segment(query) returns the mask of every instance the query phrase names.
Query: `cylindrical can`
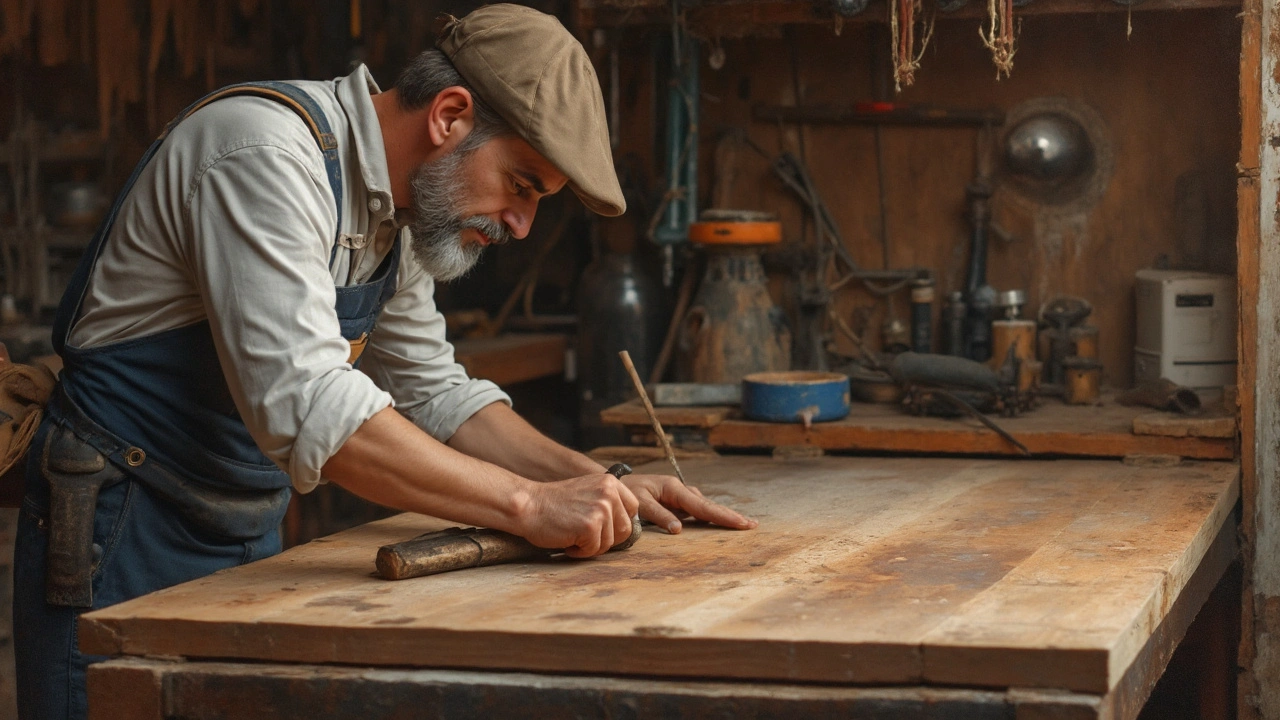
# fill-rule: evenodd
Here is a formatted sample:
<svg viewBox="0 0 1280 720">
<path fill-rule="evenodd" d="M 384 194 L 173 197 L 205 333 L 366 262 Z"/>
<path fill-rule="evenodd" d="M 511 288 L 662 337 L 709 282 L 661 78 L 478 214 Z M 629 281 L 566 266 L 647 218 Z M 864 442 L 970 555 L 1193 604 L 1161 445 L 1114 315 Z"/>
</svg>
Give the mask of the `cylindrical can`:
<svg viewBox="0 0 1280 720">
<path fill-rule="evenodd" d="M 914 282 L 911 291 L 911 348 L 914 353 L 932 353 L 932 304 L 934 300 L 934 282 L 930 279 L 922 279 Z"/>
<path fill-rule="evenodd" d="M 1070 329 L 1069 336 L 1074 346 L 1074 357 L 1097 359 L 1099 355 L 1098 341 L 1099 337 L 1099 329 L 1095 326 L 1078 326 Z"/>
<path fill-rule="evenodd" d="M 1100 396 L 1100 385 L 1102 366 L 1095 358 L 1069 357 L 1064 362 L 1064 399 L 1066 403 L 1078 405 L 1095 403 Z"/>
<path fill-rule="evenodd" d="M 1020 368 L 1035 360 L 1035 350 L 1036 322 L 1029 320 L 998 320 L 992 322 L 993 348 L 992 356 L 988 361 L 989 366 L 997 370 L 1006 362 L 1011 347 L 1013 347 L 1014 356 L 1019 362 Z M 1019 390 L 1025 391 L 1030 387 L 1032 376 L 1020 371 L 1018 380 Z"/>
</svg>

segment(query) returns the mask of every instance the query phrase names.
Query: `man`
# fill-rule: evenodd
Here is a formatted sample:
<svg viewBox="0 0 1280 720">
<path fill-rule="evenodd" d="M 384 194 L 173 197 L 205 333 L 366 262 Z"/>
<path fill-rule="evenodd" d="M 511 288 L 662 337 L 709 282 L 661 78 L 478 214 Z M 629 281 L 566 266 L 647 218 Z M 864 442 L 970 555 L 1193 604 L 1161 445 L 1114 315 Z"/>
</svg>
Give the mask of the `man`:
<svg viewBox="0 0 1280 720">
<path fill-rule="evenodd" d="M 432 299 L 433 281 L 455 278 L 470 269 L 485 246 L 527 236 L 539 199 L 568 185 L 593 211 L 614 216 L 626 209 L 612 166 L 599 86 L 583 49 L 554 18 L 520 6 L 494 5 L 448 24 L 438 45 L 407 67 L 395 88 L 381 94 L 364 68 L 334 82 L 274 83 L 226 91 L 188 110 L 141 163 L 67 290 L 53 333 L 66 367 L 32 446 L 16 551 L 15 620 L 20 712 L 24 718 L 84 717 L 86 658 L 77 651 L 75 624 L 77 614 L 278 552 L 278 527 L 292 488 L 304 493 L 326 479 L 380 504 L 509 531 L 576 557 L 594 556 L 627 538 L 634 512 L 675 534 L 685 514 L 731 528 L 750 529 L 755 523 L 665 476 L 610 477 L 599 464 L 540 435 L 509 408 L 509 399 L 493 384 L 469 379 L 455 363 Z"/>
</svg>

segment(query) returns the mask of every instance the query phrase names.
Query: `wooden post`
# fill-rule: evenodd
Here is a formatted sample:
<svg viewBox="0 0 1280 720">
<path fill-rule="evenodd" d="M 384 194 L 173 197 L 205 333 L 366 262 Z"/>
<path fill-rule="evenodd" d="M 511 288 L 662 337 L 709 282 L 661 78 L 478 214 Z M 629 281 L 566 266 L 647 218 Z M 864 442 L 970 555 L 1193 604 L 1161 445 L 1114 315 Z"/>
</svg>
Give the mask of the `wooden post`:
<svg viewBox="0 0 1280 720">
<path fill-rule="evenodd" d="M 1239 716 L 1244 719 L 1275 716 L 1277 670 L 1264 660 L 1280 642 L 1272 636 L 1265 617 L 1267 598 L 1280 594 L 1280 586 L 1271 551 L 1280 535 L 1273 526 L 1278 514 L 1274 508 L 1275 452 L 1262 450 L 1276 443 L 1277 435 L 1273 393 L 1278 381 L 1272 376 L 1280 359 L 1273 345 L 1280 340 L 1273 330 L 1262 343 L 1259 337 L 1259 311 L 1265 308 L 1270 315 L 1278 292 L 1276 270 L 1263 274 L 1268 262 L 1275 262 L 1276 248 L 1266 249 L 1262 230 L 1275 243 L 1274 207 L 1268 214 L 1273 222 L 1264 222 L 1260 199 L 1265 181 L 1274 195 L 1276 161 L 1274 148 L 1265 159 L 1270 169 L 1270 180 L 1260 171 L 1263 161 L 1262 125 L 1265 117 L 1264 103 L 1276 104 L 1274 81 L 1264 90 L 1262 65 L 1275 62 L 1274 46 L 1266 53 L 1262 46 L 1264 15 L 1274 23 L 1275 7 L 1262 0 L 1244 0 L 1241 15 L 1243 23 L 1240 68 L 1241 152 L 1238 168 L 1238 281 L 1239 293 L 1238 380 L 1242 461 L 1243 542 L 1242 629 L 1238 661 L 1243 670 L 1238 680 Z"/>
</svg>

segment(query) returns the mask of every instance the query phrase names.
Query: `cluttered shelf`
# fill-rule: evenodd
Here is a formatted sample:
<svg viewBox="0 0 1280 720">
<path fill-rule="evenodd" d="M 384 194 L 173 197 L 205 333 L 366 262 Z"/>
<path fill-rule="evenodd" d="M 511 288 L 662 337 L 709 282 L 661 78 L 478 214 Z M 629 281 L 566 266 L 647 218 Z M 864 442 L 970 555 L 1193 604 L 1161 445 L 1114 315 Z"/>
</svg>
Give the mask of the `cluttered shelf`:
<svg viewBox="0 0 1280 720">
<path fill-rule="evenodd" d="M 743 418 L 738 408 L 730 405 L 699 407 L 659 407 L 655 410 L 662 425 L 677 434 L 692 435 L 716 449 L 754 449 L 803 445 L 835 451 L 926 453 L 969 455 L 1021 455 L 1021 450 L 971 418 L 948 419 L 907 414 L 893 405 L 853 403 L 846 418 L 813 424 L 760 422 Z M 1001 427 L 1036 455 L 1084 457 L 1169 456 L 1200 459 L 1231 459 L 1237 454 L 1236 419 L 1221 403 L 1207 405 L 1199 415 L 1183 415 L 1117 404 L 1115 394 L 1104 393 L 1095 405 L 1069 405 L 1046 398 L 1039 407 L 1011 418 L 993 418 Z M 606 424 L 648 431 L 650 421 L 638 399 L 603 410 L 600 419 Z"/>
</svg>

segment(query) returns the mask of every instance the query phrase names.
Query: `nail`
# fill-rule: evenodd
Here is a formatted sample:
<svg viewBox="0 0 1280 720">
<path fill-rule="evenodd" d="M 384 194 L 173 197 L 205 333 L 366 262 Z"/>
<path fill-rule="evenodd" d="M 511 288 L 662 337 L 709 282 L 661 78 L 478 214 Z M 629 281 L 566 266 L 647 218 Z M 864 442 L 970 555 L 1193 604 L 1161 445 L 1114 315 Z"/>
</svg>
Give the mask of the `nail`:
<svg viewBox="0 0 1280 720">
<path fill-rule="evenodd" d="M 679 534 L 682 528 L 680 521 L 673 520 L 665 527 L 669 534 Z"/>
</svg>

